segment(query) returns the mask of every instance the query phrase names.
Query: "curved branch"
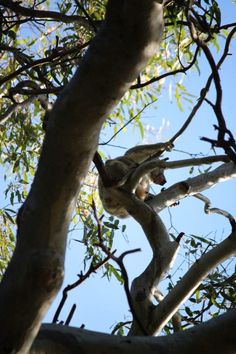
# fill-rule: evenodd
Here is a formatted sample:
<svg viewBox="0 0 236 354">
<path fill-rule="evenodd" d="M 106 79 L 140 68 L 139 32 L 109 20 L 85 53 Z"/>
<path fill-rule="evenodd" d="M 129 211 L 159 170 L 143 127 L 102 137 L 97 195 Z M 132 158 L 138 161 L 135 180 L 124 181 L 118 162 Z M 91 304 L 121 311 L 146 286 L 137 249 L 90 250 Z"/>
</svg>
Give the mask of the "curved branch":
<svg viewBox="0 0 236 354">
<path fill-rule="evenodd" d="M 105 258 L 94 264 L 94 260 L 91 261 L 90 266 L 86 273 L 83 274 L 82 272 L 78 275 L 79 279 L 74 282 L 73 283 L 66 286 L 63 290 L 62 297 L 54 315 L 52 323 L 57 323 L 59 318 L 59 316 L 64 306 L 68 296 L 68 292 L 72 290 L 82 284 L 85 280 L 89 278 L 92 273 L 96 273 L 97 270 L 108 262 L 111 257 L 112 256 L 108 255 Z"/>
<path fill-rule="evenodd" d="M 156 51 L 161 40 L 163 23 L 162 6 L 155 0 L 125 0 L 121 12 L 120 3 L 116 0 L 109 0 L 105 23 L 93 41 L 89 49 L 82 59 L 79 67 L 72 79 L 54 105 L 51 111 L 37 169 L 32 186 L 18 219 L 17 244 L 11 261 L 0 285 L 0 351 L 16 352 L 27 353 L 38 330 L 42 319 L 60 287 L 63 279 L 66 238 L 72 213 L 77 200 L 78 193 L 89 168 L 92 159 L 97 148 L 99 133 L 106 117 L 118 102 Z M 132 30 L 138 24 L 136 31 Z"/>
<path fill-rule="evenodd" d="M 217 208 L 212 208 L 211 205 L 210 199 L 200 193 L 198 193 L 194 195 L 194 197 L 204 202 L 205 205 L 204 210 L 206 214 L 213 214 L 213 213 L 221 215 L 227 218 L 229 221 L 233 229 L 234 227 L 235 229 L 236 221 L 235 223 L 235 218 L 228 212 L 224 210 Z"/>
<path fill-rule="evenodd" d="M 52 19 L 55 21 L 66 23 L 76 22 L 82 26 L 91 30 L 93 28 L 86 18 L 81 16 L 73 15 L 66 15 L 62 13 L 53 11 L 37 10 L 33 9 L 35 8 L 30 8 L 24 7 L 20 5 L 16 2 L 11 0 L 0 0 L 0 5 L 4 6 L 10 9 L 14 12 L 19 15 L 30 17 L 32 18 L 30 19 L 38 19 L 36 18 L 45 19 Z"/>
<path fill-rule="evenodd" d="M 211 74 L 208 79 L 205 86 L 201 91 L 200 96 L 197 103 L 193 108 L 190 114 L 185 122 L 178 132 L 169 140 L 172 142 L 174 142 L 186 129 L 190 123 L 205 99 L 208 92 L 210 88 L 212 81 L 214 78 L 214 73 L 211 73 Z M 216 66 L 216 68 L 218 71 L 224 61 L 229 54 L 229 46 L 234 34 L 236 30 L 236 28 L 233 28 L 227 38 L 226 41 L 223 53 L 221 57 Z"/>
<path fill-rule="evenodd" d="M 226 141 L 225 136 L 227 134 L 232 137 L 231 131 L 227 128 L 222 108 L 222 99 L 223 95 L 219 71 L 219 68 L 215 61 L 213 56 L 206 42 L 200 38 L 194 26 L 193 20 L 189 25 L 191 35 L 194 41 L 203 51 L 208 62 L 212 72 L 211 76 L 214 82 L 216 92 L 216 96 L 215 103 L 211 105 L 213 109 L 218 122 L 218 128 L 217 126 L 218 134 L 218 140 L 215 145 L 223 148 L 226 154 L 236 163 L 236 145 L 234 139 Z M 227 38 L 228 42 L 226 43 L 228 46 L 236 31 L 236 27 L 231 30 L 231 31 Z M 189 19 L 191 16 L 189 10 L 188 15 Z"/>
<path fill-rule="evenodd" d="M 26 106 L 32 102 L 35 98 L 36 97 L 30 97 L 25 100 L 21 102 L 17 102 L 13 103 L 10 107 L 7 108 L 5 112 L 0 115 L 0 123 L 3 124 L 4 124 L 6 120 L 10 117 L 13 112 L 17 112 L 18 110 L 24 108 L 22 107 Z"/>
<path fill-rule="evenodd" d="M 173 76 L 179 73 L 185 73 L 193 66 L 196 61 L 199 50 L 199 48 L 197 48 L 195 52 L 192 60 L 189 65 L 188 65 L 185 67 L 181 66 L 181 68 L 174 70 L 170 72 L 165 73 L 157 77 L 155 77 L 146 82 L 142 83 L 135 84 L 131 86 L 131 89 L 137 89 L 142 88 L 151 84 L 155 82 L 157 82 L 169 76 Z"/>
<path fill-rule="evenodd" d="M 32 68 L 47 64 L 52 64 L 56 58 L 60 58 L 66 55 L 68 55 L 74 53 L 87 47 L 89 43 L 90 42 L 86 42 L 86 43 L 78 47 L 78 46 L 72 48 L 60 50 L 54 50 L 51 55 L 47 57 L 32 61 L 29 63 L 22 66 L 18 69 L 6 76 L 0 79 L 0 85 L 4 84 L 10 80 L 14 79 L 19 75 L 25 71 Z"/>
<path fill-rule="evenodd" d="M 166 274 L 172 266 L 177 256 L 179 250 L 179 246 L 178 242 L 174 241 L 169 241 L 165 243 L 161 242 L 159 248 L 156 248 L 151 261 L 145 270 L 137 277 L 133 280 L 131 288 L 132 303 L 138 318 L 142 318 L 142 322 L 148 334 L 151 335 L 150 328 L 150 322 L 152 318 L 152 312 L 155 306 L 154 306 L 153 302 L 156 290 L 156 286 L 160 283 L 160 281 Z M 143 334 L 135 320 L 134 320 L 132 324 L 131 328 L 129 332 L 129 336 L 135 336 Z M 157 240 L 160 235 L 159 226 L 153 229 Z M 162 223 L 161 219 L 156 221 Z"/>
<path fill-rule="evenodd" d="M 227 313 L 212 319 L 202 324 L 178 333 L 172 335 L 156 337 L 131 337 L 127 338 L 90 331 L 66 326 L 48 324 L 42 326 L 40 332 L 29 353 L 30 354 L 63 353 L 78 353 L 89 354 L 93 353 L 100 354 L 120 354 L 121 352 L 127 354 L 156 354 L 160 353 L 171 354 L 199 354 L 204 349 L 204 353 L 211 354 L 235 354 L 236 341 L 235 332 L 236 310 L 232 310 Z"/>
<path fill-rule="evenodd" d="M 230 234 L 228 238 L 223 241 L 207 253 L 203 254 L 199 260 L 191 266 L 189 270 L 163 300 L 162 302 L 158 304 L 153 312 L 152 317 L 153 321 L 149 327 L 148 331 L 154 334 L 158 334 L 168 321 L 169 321 L 180 306 L 182 304 L 186 301 L 197 288 L 202 281 L 202 280 L 206 278 L 210 271 L 225 260 L 235 255 L 236 253 L 236 229 Z"/>
<path fill-rule="evenodd" d="M 124 205 L 129 214 L 140 224 L 151 247 L 153 252 L 152 260 L 151 261 L 143 273 L 133 280 L 131 287 L 132 306 L 137 317 L 142 319 L 142 324 L 147 333 L 150 334 L 149 330 L 147 330 L 150 320 L 150 314 L 153 309 L 153 297 L 155 290 L 155 286 L 166 273 L 172 265 L 177 255 L 179 249 L 179 245 L 177 241 L 170 241 L 168 232 L 159 215 L 158 215 L 144 202 L 135 197 L 133 194 L 121 189 L 111 189 L 112 197 L 118 199 L 122 205 Z M 143 330 L 134 317 L 134 318 L 129 335 L 143 335 Z"/>
</svg>

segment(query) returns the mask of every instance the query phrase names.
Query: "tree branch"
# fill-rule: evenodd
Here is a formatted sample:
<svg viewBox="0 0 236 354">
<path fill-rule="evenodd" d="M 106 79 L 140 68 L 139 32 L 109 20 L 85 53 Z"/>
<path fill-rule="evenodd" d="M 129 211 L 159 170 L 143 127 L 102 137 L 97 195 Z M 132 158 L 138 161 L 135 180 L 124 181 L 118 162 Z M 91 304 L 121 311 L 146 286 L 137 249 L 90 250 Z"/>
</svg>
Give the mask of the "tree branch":
<svg viewBox="0 0 236 354">
<path fill-rule="evenodd" d="M 99 133 L 105 119 L 111 110 L 115 106 L 156 51 L 162 37 L 163 18 L 162 13 L 162 6 L 155 0 L 124 0 L 125 4 L 121 10 L 118 0 L 109 0 L 105 22 L 86 54 L 81 61 L 80 65 L 73 78 L 55 103 L 50 115 L 40 158 L 32 187 L 19 215 L 16 247 L 11 261 L 0 285 L 0 351 L 27 353 L 38 330 L 42 319 L 60 287 L 63 279 L 66 238 L 72 213 L 77 200 L 78 193 L 89 168 L 90 163 L 97 148 Z"/>
<path fill-rule="evenodd" d="M 145 202 L 153 208 L 159 213 L 164 208 L 171 205 L 177 201 L 186 197 L 203 191 L 212 187 L 218 183 L 231 179 L 236 177 L 236 167 L 233 162 L 229 162 L 222 165 L 218 167 L 212 171 L 202 174 L 198 176 L 186 179 L 185 181 L 179 182 L 173 185 L 160 193 L 150 200 Z"/>
<path fill-rule="evenodd" d="M 127 188 L 127 190 L 132 190 L 131 185 L 135 190 L 135 186 L 139 183 L 140 178 L 142 177 L 156 168 L 170 169 L 181 168 L 191 166 L 197 166 L 205 164 L 209 164 L 220 161 L 229 162 L 230 158 L 226 155 L 221 155 L 217 156 L 212 156 L 182 160 L 174 161 L 168 161 L 156 159 L 155 158 L 145 162 L 139 165 L 131 175 L 125 184 L 125 188 Z"/>
<path fill-rule="evenodd" d="M 199 51 L 199 49 L 197 48 L 194 54 L 192 61 L 185 67 L 181 66 L 181 68 L 168 72 L 158 76 L 159 77 L 154 77 L 151 79 L 145 82 L 132 85 L 131 88 L 132 89 L 137 89 L 142 88 L 151 84 L 155 82 L 157 82 L 169 76 L 173 76 L 180 73 L 184 73 L 185 74 L 195 63 L 196 62 Z"/>
<path fill-rule="evenodd" d="M 60 353 L 65 354 L 69 354 L 75 352 L 86 354 L 120 354 L 121 352 L 127 354 L 159 354 L 163 353 L 168 354 L 199 354 L 200 352 L 210 354 L 235 354 L 236 339 L 235 334 L 236 310 L 232 310 L 227 313 L 212 319 L 203 324 L 194 327 L 184 331 L 176 333 L 172 335 L 157 337 L 132 337 L 126 338 L 118 336 L 114 336 L 75 328 L 57 325 L 43 325 L 37 338 L 29 354 L 48 354 L 46 353 L 56 354 Z"/>
<path fill-rule="evenodd" d="M 0 5 L 4 6 L 10 9 L 14 12 L 19 15 L 30 17 L 33 19 L 38 19 L 36 18 L 45 19 L 52 19 L 55 21 L 66 23 L 76 22 L 77 23 L 84 27 L 89 29 L 93 29 L 93 28 L 86 18 L 81 16 L 73 15 L 66 15 L 62 13 L 53 11 L 37 10 L 33 8 L 29 8 L 19 5 L 19 3 L 11 0 L 0 0 Z"/>
<path fill-rule="evenodd" d="M 2 85 L 7 82 L 11 80 L 16 78 L 16 77 L 24 72 L 29 69 L 37 67 L 43 65 L 48 64 L 52 64 L 52 62 L 55 66 L 55 59 L 63 57 L 63 56 L 71 54 L 79 51 L 87 47 L 89 43 L 87 42 L 80 46 L 76 46 L 68 49 L 59 49 L 61 50 L 56 49 L 48 56 L 44 58 L 38 59 L 33 61 L 32 58 L 30 62 L 22 66 L 18 69 L 6 76 L 0 79 L 0 85 Z"/>
<path fill-rule="evenodd" d="M 228 212 L 224 210 L 217 208 L 212 208 L 211 205 L 210 199 L 200 193 L 198 193 L 194 195 L 194 197 L 204 202 L 205 205 L 204 210 L 206 214 L 213 214 L 213 213 L 221 215 L 227 218 L 230 223 L 232 228 L 234 229 L 236 225 L 234 217 Z"/>
<path fill-rule="evenodd" d="M 229 236 L 229 237 L 220 243 L 211 250 L 201 256 L 201 258 L 195 263 L 194 263 L 188 271 L 168 294 L 163 300 L 162 302 L 158 304 L 153 312 L 153 321 L 149 327 L 149 332 L 155 334 L 159 333 L 164 326 L 169 321 L 180 306 L 182 304 L 186 301 L 197 288 L 203 279 L 205 279 L 211 270 L 228 258 L 234 256 L 236 253 L 236 232 L 235 227 L 233 231 Z"/>
<path fill-rule="evenodd" d="M 159 215 L 158 215 L 144 202 L 135 197 L 133 194 L 121 189 L 112 189 L 111 193 L 114 198 L 118 198 L 121 204 L 125 206 L 130 215 L 140 224 L 151 247 L 153 252 L 152 260 L 151 261 L 143 273 L 133 280 L 131 287 L 132 304 L 138 319 L 142 318 L 142 324 L 147 333 L 151 334 L 147 329 L 150 322 L 151 311 L 153 310 L 153 296 L 155 291 L 155 287 L 173 264 L 179 249 L 179 244 L 175 241 L 170 241 L 169 235 Z M 143 331 L 136 319 L 134 319 L 129 335 L 143 335 Z"/>
<path fill-rule="evenodd" d="M 233 136 L 229 129 L 227 128 L 225 120 L 222 109 L 222 98 L 223 96 L 221 82 L 219 72 L 219 67 L 216 63 L 206 42 L 200 38 L 194 25 L 194 21 L 191 21 L 191 16 L 190 14 L 191 6 L 188 12 L 189 26 L 191 35 L 195 43 L 201 48 L 204 53 L 209 64 L 212 72 L 211 76 L 213 80 L 215 85 L 216 95 L 215 103 L 211 105 L 217 118 L 218 124 L 217 131 L 218 129 L 218 141 L 213 146 L 218 146 L 223 148 L 226 154 L 236 163 L 236 147 L 235 140 L 231 137 Z M 236 31 L 236 27 L 231 30 L 231 31 L 227 39 L 226 46 L 228 46 L 233 36 Z M 225 139 L 225 134 L 228 134 L 230 138 L 227 142 Z M 192 8 L 193 15 L 197 15 Z"/>
<path fill-rule="evenodd" d="M 107 257 L 95 264 L 93 264 L 93 260 L 91 261 L 90 266 L 88 270 L 85 274 L 81 273 L 79 275 L 79 279 L 73 283 L 66 286 L 63 290 L 62 297 L 57 309 L 54 315 L 53 319 L 53 323 L 57 323 L 58 321 L 59 316 L 68 296 L 68 292 L 72 290 L 82 284 L 85 280 L 89 278 L 92 273 L 96 273 L 97 270 L 108 262 L 111 257 L 109 254 Z"/>
<path fill-rule="evenodd" d="M 0 114 L 0 123 L 3 124 L 4 124 L 9 117 L 10 117 L 13 112 L 16 112 L 23 108 L 24 106 L 28 106 L 31 102 L 35 100 L 35 97 L 30 97 L 25 100 L 21 102 L 17 102 L 13 103 L 10 107 L 8 107 L 4 113 Z"/>
<path fill-rule="evenodd" d="M 184 132 L 191 122 L 193 118 L 204 101 L 209 90 L 213 79 L 214 79 L 214 73 L 211 73 L 211 74 L 208 79 L 205 86 L 201 91 L 200 96 L 197 103 L 193 108 L 190 114 L 183 125 L 180 129 L 170 140 L 172 142 L 176 141 L 177 138 Z M 221 57 L 216 66 L 216 67 L 218 71 L 226 58 L 229 54 L 229 46 L 234 34 L 236 30 L 236 28 L 233 28 L 227 37 L 223 53 Z"/>
</svg>

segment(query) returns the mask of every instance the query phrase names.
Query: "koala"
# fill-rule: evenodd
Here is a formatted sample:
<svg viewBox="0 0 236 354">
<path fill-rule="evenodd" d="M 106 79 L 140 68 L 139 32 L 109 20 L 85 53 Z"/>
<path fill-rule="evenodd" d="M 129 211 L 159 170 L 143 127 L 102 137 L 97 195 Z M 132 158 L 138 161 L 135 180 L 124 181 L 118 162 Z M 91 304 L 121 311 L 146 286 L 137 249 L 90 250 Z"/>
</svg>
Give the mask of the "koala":
<svg viewBox="0 0 236 354">
<path fill-rule="evenodd" d="M 135 170 L 143 163 L 153 158 L 157 158 L 166 150 L 171 150 L 173 144 L 169 142 L 165 143 L 162 143 L 146 145 L 141 145 L 127 150 L 124 156 L 121 156 L 114 159 L 107 160 L 104 167 L 108 177 L 112 182 L 112 186 L 105 187 L 102 181 L 101 177 L 99 177 L 98 186 L 99 195 L 105 210 L 112 215 L 122 218 L 128 217 L 129 214 L 122 204 L 111 195 L 110 188 L 122 187 L 126 190 L 126 182 Z M 151 183 L 160 185 L 164 185 L 166 182 L 163 169 L 158 167 L 141 177 L 137 185 L 128 188 L 127 190 L 136 195 L 136 197 L 143 201 L 149 200 L 152 196 L 149 192 Z"/>
</svg>

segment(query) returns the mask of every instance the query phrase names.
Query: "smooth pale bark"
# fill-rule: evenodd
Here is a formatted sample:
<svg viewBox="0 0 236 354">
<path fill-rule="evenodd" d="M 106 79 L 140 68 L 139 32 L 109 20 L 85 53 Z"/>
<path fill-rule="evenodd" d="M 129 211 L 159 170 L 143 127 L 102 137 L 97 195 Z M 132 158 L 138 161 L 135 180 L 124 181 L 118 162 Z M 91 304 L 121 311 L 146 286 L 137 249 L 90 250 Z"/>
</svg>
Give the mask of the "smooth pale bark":
<svg viewBox="0 0 236 354">
<path fill-rule="evenodd" d="M 209 172 L 186 180 L 175 184 L 146 203 L 144 203 L 134 196 L 121 189 L 111 190 L 115 199 L 119 199 L 128 211 L 142 227 L 146 237 L 149 242 L 153 252 L 151 261 L 143 273 L 134 279 L 131 288 L 132 305 L 135 312 L 133 315 L 134 318 L 129 335 L 142 335 L 147 334 L 151 335 L 159 333 L 178 310 L 181 304 L 185 302 L 199 285 L 203 279 L 205 279 L 211 270 L 228 258 L 236 254 L 236 232 L 234 228 L 230 236 L 211 250 L 200 257 L 200 258 L 181 279 L 163 300 L 158 305 L 154 305 L 153 301 L 155 290 L 164 274 L 168 271 L 171 265 L 174 261 L 179 248 L 178 242 L 170 240 L 168 233 L 160 217 L 149 205 L 152 205 L 158 211 L 162 205 L 169 205 L 180 199 L 189 195 L 193 195 L 216 184 L 227 180 L 236 176 L 236 168 L 234 162 L 230 162 L 224 164 Z M 184 162 L 168 162 L 172 168 L 176 165 L 184 166 Z M 148 163 L 154 169 L 156 166 L 155 161 Z M 206 160 L 205 158 L 204 162 L 209 162 L 213 159 Z M 221 156 L 220 159 L 226 159 Z"/>
<path fill-rule="evenodd" d="M 225 162 L 229 162 L 230 160 L 227 155 L 220 155 L 218 156 L 211 156 L 199 158 L 195 158 L 182 160 L 172 161 L 167 161 L 159 159 L 153 159 L 143 163 L 137 168 L 129 179 L 129 181 L 125 184 L 131 189 L 137 185 L 141 177 L 148 173 L 157 167 L 163 168 L 164 170 L 171 169 L 175 169 L 190 166 L 197 166 L 205 164 L 211 164 L 215 162 L 223 161 Z"/>
<path fill-rule="evenodd" d="M 189 329 L 183 332 L 179 332 L 173 335 L 158 337 L 123 337 L 110 335 L 57 325 L 44 325 L 39 333 L 33 346 L 30 351 L 30 354 L 88 354 L 145 354 L 218 354 L 235 354 L 236 350 L 236 338 L 235 334 L 236 328 L 236 310 L 231 310 L 226 314 L 213 319 L 205 323 Z"/>
<path fill-rule="evenodd" d="M 41 320 L 60 287 L 63 279 L 65 246 L 68 227 L 79 190 L 97 146 L 98 138 L 101 127 L 106 117 L 132 83 L 155 52 L 162 36 L 162 5 L 153 0 L 109 0 L 107 16 L 103 26 L 93 42 L 70 83 L 56 102 L 50 115 L 43 147 L 34 181 L 28 197 L 19 215 L 16 249 L 0 287 L 0 353 L 25 353 L 29 348 L 40 326 Z"/>
<path fill-rule="evenodd" d="M 227 259 L 236 255 L 236 230 L 234 230 L 227 238 L 212 249 L 201 256 L 199 260 L 195 262 L 187 272 L 168 294 L 153 310 L 148 331 L 153 334 L 158 334 L 172 317 L 183 303 L 190 297 L 200 284 L 208 275 L 218 264 L 223 263 Z"/>
<path fill-rule="evenodd" d="M 157 195 L 147 203 L 158 213 L 166 207 L 171 205 L 177 201 L 189 196 L 196 194 L 213 187 L 218 183 L 224 182 L 228 180 L 236 177 L 236 165 L 232 162 L 228 162 L 223 164 L 211 171 L 185 180 L 177 183 L 168 188 Z"/>
</svg>

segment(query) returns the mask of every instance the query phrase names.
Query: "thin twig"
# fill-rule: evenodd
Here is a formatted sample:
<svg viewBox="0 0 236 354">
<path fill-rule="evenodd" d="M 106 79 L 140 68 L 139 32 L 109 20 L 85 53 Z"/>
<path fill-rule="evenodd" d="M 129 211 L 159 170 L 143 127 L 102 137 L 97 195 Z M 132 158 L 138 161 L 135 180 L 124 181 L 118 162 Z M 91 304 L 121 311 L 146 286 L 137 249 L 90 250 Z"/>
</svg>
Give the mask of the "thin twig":
<svg viewBox="0 0 236 354">
<path fill-rule="evenodd" d="M 94 273 L 102 266 L 108 262 L 111 257 L 109 256 L 111 255 L 107 255 L 104 259 L 97 263 L 98 264 L 93 265 L 93 261 L 92 261 L 88 270 L 85 274 L 81 273 L 79 275 L 79 279 L 73 283 L 65 287 L 62 294 L 62 298 L 54 315 L 52 323 L 57 323 L 58 321 L 59 316 L 63 307 L 64 307 L 66 300 L 68 296 L 68 292 L 79 286 L 82 283 L 93 273 Z"/>
<path fill-rule="evenodd" d="M 217 208 L 211 208 L 211 202 L 209 198 L 200 193 L 196 193 L 195 195 L 194 193 L 194 197 L 204 202 L 205 206 L 204 205 L 204 210 L 206 214 L 213 214 L 213 213 L 221 215 L 227 218 L 229 221 L 232 228 L 232 231 L 234 231 L 236 227 L 236 222 L 234 217 L 228 212 L 224 210 Z"/>
<path fill-rule="evenodd" d="M 67 326 L 69 325 L 74 314 L 76 309 L 76 304 L 73 304 L 67 318 L 65 322 L 66 327 Z"/>
<path fill-rule="evenodd" d="M 163 74 L 158 76 L 159 77 L 154 77 L 151 79 L 143 83 L 139 82 L 138 84 L 132 85 L 130 89 L 135 89 L 142 88 L 151 84 L 155 82 L 157 82 L 169 76 L 173 76 L 179 73 L 185 73 L 193 66 L 196 61 L 198 55 L 199 49 L 197 47 L 192 60 L 187 66 L 183 67 L 183 66 L 180 68 Z"/>
<path fill-rule="evenodd" d="M 29 8 L 21 6 L 18 2 L 10 0 L 0 0 L 0 5 L 2 5 L 10 9 L 16 13 L 17 14 L 24 16 L 30 17 L 32 22 L 32 19 L 36 18 L 47 19 L 52 19 L 55 21 L 66 23 L 76 22 L 83 26 L 87 28 L 91 26 L 90 25 L 86 19 L 85 17 L 74 15 L 66 15 L 60 12 L 50 11 L 40 10 L 36 10 L 33 8 Z"/>
<path fill-rule="evenodd" d="M 118 130 L 110 139 L 109 137 L 109 140 L 103 143 L 99 143 L 99 146 L 107 145 L 110 141 L 114 139 L 117 134 L 118 134 L 134 120 L 149 106 L 156 102 L 158 100 L 156 99 L 152 101 L 144 105 L 145 106 L 141 109 L 139 111 L 136 115 L 129 119 L 128 122 L 127 122 L 119 129 Z"/>
<path fill-rule="evenodd" d="M 85 18 L 87 18 L 89 25 L 90 23 L 91 28 L 93 28 L 95 34 L 96 33 L 97 33 L 98 30 L 94 23 L 94 22 L 91 17 L 86 10 L 79 2 L 78 0 L 74 0 L 79 9 L 82 11 L 85 16 Z"/>
<path fill-rule="evenodd" d="M 141 251 L 141 249 L 135 249 L 127 251 L 123 253 L 118 257 L 115 256 L 114 253 L 115 252 L 111 253 L 110 249 L 105 246 L 102 237 L 102 229 L 100 220 L 98 217 L 95 204 L 93 200 L 92 205 L 92 207 L 94 214 L 95 219 L 97 223 L 98 230 L 97 234 L 99 242 L 97 246 L 101 248 L 105 254 L 111 258 L 119 267 L 121 272 L 124 283 L 124 288 L 127 299 L 130 309 L 131 312 L 134 318 L 143 334 L 144 335 L 148 335 L 147 331 L 144 327 L 142 323 L 142 322 L 137 315 L 133 305 L 132 299 L 129 288 L 129 281 L 127 272 L 123 262 L 124 257 L 129 254 L 135 253 Z"/>
<path fill-rule="evenodd" d="M 205 86 L 201 91 L 200 96 L 197 103 L 193 108 L 190 114 L 183 125 L 180 129 L 169 141 L 173 142 L 184 132 L 191 122 L 198 110 L 201 106 L 205 99 L 211 85 L 213 78 L 213 74 L 212 72 L 208 79 Z M 228 36 L 225 44 L 224 51 L 220 59 L 216 65 L 217 70 L 219 70 L 224 61 L 228 55 L 229 53 L 229 48 L 230 42 L 233 37 L 234 33 L 236 32 L 236 28 L 233 28 L 229 35 Z"/>
<path fill-rule="evenodd" d="M 211 69 L 211 76 L 213 80 L 215 85 L 216 95 L 216 99 L 214 104 L 211 104 L 218 122 L 219 127 L 217 127 L 218 131 L 218 141 L 213 143 L 216 146 L 222 147 L 227 155 L 236 163 L 236 147 L 235 140 L 231 139 L 227 141 L 225 139 L 225 134 L 233 135 L 227 127 L 225 120 L 222 109 L 222 95 L 223 97 L 221 82 L 219 72 L 219 68 L 215 61 L 213 56 L 206 42 L 201 39 L 196 29 L 193 21 L 191 21 L 192 17 L 191 12 L 197 20 L 196 13 L 194 10 L 190 8 L 187 13 L 187 16 L 189 20 L 189 28 L 191 36 L 194 41 L 198 46 L 198 47 L 202 49 L 209 64 Z M 227 39 L 229 38 L 232 39 L 233 35 L 236 31 L 236 27 L 231 30 L 231 31 Z M 227 41 L 226 43 L 227 47 L 229 44 Z M 205 138 L 203 140 L 207 141 Z"/>
<path fill-rule="evenodd" d="M 15 78 L 22 73 L 27 70 L 33 68 L 43 65 L 50 64 L 54 64 L 55 66 L 55 62 L 56 58 L 60 59 L 64 56 L 78 52 L 88 46 L 90 42 L 87 42 L 82 45 L 78 47 L 78 45 L 73 47 L 74 48 L 55 50 L 48 56 L 44 58 L 38 59 L 27 64 L 22 66 L 18 69 L 6 76 L 1 79 L 0 80 L 0 85 L 1 85 Z"/>
</svg>

